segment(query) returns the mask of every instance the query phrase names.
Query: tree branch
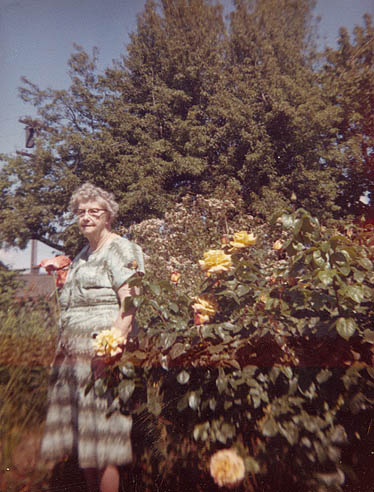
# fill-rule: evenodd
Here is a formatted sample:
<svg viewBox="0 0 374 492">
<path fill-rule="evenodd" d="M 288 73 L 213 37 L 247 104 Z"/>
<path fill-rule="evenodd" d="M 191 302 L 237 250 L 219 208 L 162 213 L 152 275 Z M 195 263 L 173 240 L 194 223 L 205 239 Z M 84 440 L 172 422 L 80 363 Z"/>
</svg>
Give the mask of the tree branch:
<svg viewBox="0 0 374 492">
<path fill-rule="evenodd" d="M 59 251 L 64 252 L 65 250 L 63 246 L 59 245 L 58 244 L 39 235 L 35 234 L 33 234 L 31 238 L 39 241 L 45 244 L 50 247 Z"/>
</svg>

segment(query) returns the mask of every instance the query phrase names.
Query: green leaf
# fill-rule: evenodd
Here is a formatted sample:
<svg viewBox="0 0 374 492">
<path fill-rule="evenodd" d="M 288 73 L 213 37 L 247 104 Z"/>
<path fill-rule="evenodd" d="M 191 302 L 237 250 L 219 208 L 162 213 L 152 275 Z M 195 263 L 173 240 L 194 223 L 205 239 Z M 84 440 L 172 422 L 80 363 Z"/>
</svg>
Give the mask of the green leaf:
<svg viewBox="0 0 374 492">
<path fill-rule="evenodd" d="M 179 311 L 179 307 L 176 303 L 172 302 L 169 305 L 171 311 L 175 313 L 176 315 Z"/>
<path fill-rule="evenodd" d="M 127 362 L 119 368 L 121 372 L 125 377 L 130 378 L 135 376 L 135 371 L 134 364 L 131 362 Z"/>
<path fill-rule="evenodd" d="M 193 391 L 189 393 L 188 398 L 188 404 L 190 408 L 194 410 L 198 410 L 201 400 L 201 391 Z"/>
<path fill-rule="evenodd" d="M 135 382 L 132 380 L 122 380 L 119 384 L 118 386 L 118 390 L 119 396 L 124 404 L 125 403 L 129 400 L 133 393 L 135 389 Z"/>
<path fill-rule="evenodd" d="M 208 348 L 208 352 L 211 354 L 216 354 L 221 352 L 225 350 L 225 345 L 221 343 L 220 344 L 214 345 L 210 345 Z"/>
<path fill-rule="evenodd" d="M 369 343 L 374 344 L 374 331 L 369 329 L 365 329 L 363 333 L 363 335 L 364 341 Z"/>
<path fill-rule="evenodd" d="M 183 385 L 189 382 L 190 376 L 188 372 L 184 370 L 183 370 L 177 375 L 177 379 L 178 383 Z"/>
<path fill-rule="evenodd" d="M 139 360 L 143 360 L 147 358 L 147 353 L 144 352 L 140 350 L 137 350 L 131 353 L 132 358 L 139 359 Z"/>
<path fill-rule="evenodd" d="M 193 432 L 193 436 L 196 441 L 198 440 L 205 441 L 208 437 L 208 433 L 210 425 L 210 423 L 208 422 L 204 422 L 204 423 L 196 425 L 195 426 Z"/>
<path fill-rule="evenodd" d="M 160 306 L 157 301 L 156 301 L 152 299 L 151 300 L 150 298 L 149 303 L 154 309 L 156 309 L 157 312 L 159 312 L 160 308 Z"/>
<path fill-rule="evenodd" d="M 241 331 L 241 327 L 230 322 L 225 322 L 220 324 L 220 326 L 226 331 L 230 333 L 228 334 L 235 334 Z"/>
<path fill-rule="evenodd" d="M 341 266 L 346 263 L 347 263 L 347 257 L 341 252 L 336 252 L 331 255 L 331 261 L 338 264 L 340 266 Z"/>
<path fill-rule="evenodd" d="M 296 425 L 292 422 L 285 422 L 285 423 L 279 426 L 280 434 L 284 436 L 287 440 L 291 446 L 293 446 L 298 442 L 299 436 L 299 431 Z"/>
<path fill-rule="evenodd" d="M 313 252 L 313 258 L 315 265 L 319 267 L 319 268 L 323 268 L 325 266 L 326 262 L 322 256 L 321 251 L 317 250 Z"/>
<path fill-rule="evenodd" d="M 283 214 L 281 217 L 282 222 L 283 226 L 287 229 L 294 227 L 295 221 L 295 219 L 291 216 L 293 215 Z"/>
<path fill-rule="evenodd" d="M 187 407 L 188 403 L 188 395 L 186 394 L 180 399 L 179 400 L 177 404 L 177 410 L 180 412 L 184 411 Z"/>
<path fill-rule="evenodd" d="M 200 332 L 202 337 L 205 338 L 215 338 L 213 327 L 210 325 L 204 325 L 200 327 Z"/>
<path fill-rule="evenodd" d="M 348 265 L 341 265 L 343 266 L 338 266 L 338 271 L 343 275 L 347 277 L 350 274 L 351 270 L 350 266 Z"/>
<path fill-rule="evenodd" d="M 280 371 L 281 370 L 277 367 L 272 367 L 269 374 L 270 381 L 271 381 L 274 385 L 279 375 Z"/>
<path fill-rule="evenodd" d="M 221 426 L 220 430 L 227 441 L 227 439 L 231 439 L 236 435 L 235 428 L 233 425 L 226 422 Z"/>
<path fill-rule="evenodd" d="M 323 369 L 317 374 L 316 379 L 319 384 L 322 384 L 328 380 L 333 374 L 330 370 L 327 369 Z"/>
<path fill-rule="evenodd" d="M 185 345 L 181 343 L 176 343 L 172 348 L 169 354 L 172 360 L 173 359 L 174 359 L 185 353 Z"/>
<path fill-rule="evenodd" d="M 216 385 L 219 392 L 221 395 L 227 388 L 227 383 L 228 385 L 227 377 L 224 375 L 220 376 L 216 379 Z"/>
<path fill-rule="evenodd" d="M 261 430 L 263 435 L 269 437 L 274 437 L 279 431 L 279 427 L 276 421 L 271 417 L 266 417 L 265 423 L 262 426 Z"/>
<path fill-rule="evenodd" d="M 140 307 L 144 300 L 144 297 L 142 296 L 134 296 L 133 299 L 133 303 L 134 307 L 138 309 Z"/>
<path fill-rule="evenodd" d="M 251 456 L 247 456 L 244 460 L 246 472 L 249 473 L 259 473 L 260 471 L 260 467 L 257 461 Z"/>
<path fill-rule="evenodd" d="M 351 318 L 340 318 L 337 320 L 336 327 L 337 331 L 341 337 L 348 341 L 350 338 L 355 332 L 357 328 L 356 322 Z"/>
<path fill-rule="evenodd" d="M 344 293 L 354 301 L 358 303 L 362 302 L 363 301 L 365 296 L 363 288 L 360 286 L 347 286 Z"/>
<path fill-rule="evenodd" d="M 166 350 L 172 346 L 176 340 L 178 335 L 174 332 L 170 333 L 162 333 L 160 338 L 162 346 L 163 349 Z"/>
<path fill-rule="evenodd" d="M 107 390 L 107 384 L 101 379 L 97 380 L 96 380 L 94 384 L 94 390 L 97 396 L 102 397 L 103 397 Z"/>
<path fill-rule="evenodd" d="M 325 270 L 318 272 L 318 277 L 319 279 L 325 287 L 329 286 L 332 282 L 335 274 L 335 271 L 333 270 Z"/>
<path fill-rule="evenodd" d="M 361 257 L 357 259 L 357 262 L 365 269 L 369 271 L 372 271 L 373 269 L 373 265 L 371 261 L 367 258 L 365 257 Z"/>
<path fill-rule="evenodd" d="M 251 290 L 251 286 L 247 284 L 239 284 L 239 285 L 236 290 L 237 295 L 240 297 L 244 296 L 245 295 Z"/>
<path fill-rule="evenodd" d="M 158 283 L 153 282 L 148 284 L 152 292 L 155 296 L 159 296 L 161 292 L 161 289 Z"/>
<path fill-rule="evenodd" d="M 297 237 L 299 234 L 303 224 L 303 220 L 301 219 L 300 219 L 296 221 L 293 232 L 295 238 L 297 238 Z"/>
<path fill-rule="evenodd" d="M 365 273 L 359 270 L 356 270 L 355 268 L 353 275 L 355 281 L 360 284 L 363 283 L 363 282 L 365 278 Z"/>
</svg>

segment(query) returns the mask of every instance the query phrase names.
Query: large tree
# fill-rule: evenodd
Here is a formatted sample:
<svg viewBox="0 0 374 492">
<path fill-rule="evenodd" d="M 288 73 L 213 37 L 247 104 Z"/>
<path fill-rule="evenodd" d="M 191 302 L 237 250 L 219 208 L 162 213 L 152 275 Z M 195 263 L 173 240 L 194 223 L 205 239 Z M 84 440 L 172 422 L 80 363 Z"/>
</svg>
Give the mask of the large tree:
<svg viewBox="0 0 374 492">
<path fill-rule="evenodd" d="M 363 207 L 359 200 L 360 196 L 366 193 L 372 200 L 374 191 L 374 42 L 374 28 L 372 16 L 365 14 L 364 19 L 364 26 L 355 26 L 352 39 L 346 28 L 341 28 L 336 50 L 331 48 L 326 50 L 326 64 L 322 67 L 321 76 L 325 90 L 333 104 L 338 108 L 336 124 L 337 134 L 337 142 L 344 158 L 345 173 L 347 177 L 341 189 L 339 200 L 342 206 L 354 213 L 360 212 Z"/>
<path fill-rule="evenodd" d="M 313 65 L 312 22 L 313 0 L 235 0 L 229 23 L 225 26 L 222 6 L 206 0 L 148 0 L 132 35 L 125 54 L 102 74 L 97 71 L 97 51 L 90 56 L 77 45 L 69 61 L 71 85 L 67 90 L 41 89 L 26 79 L 20 91 L 22 99 L 38 109 L 38 120 L 26 119 L 37 135 L 35 148 L 30 156 L 7 157 L 0 176 L 1 201 L 0 230 L 2 244 L 24 247 L 29 239 L 33 238 L 72 253 L 79 247 L 76 231 L 66 210 L 70 194 L 82 182 L 89 181 L 113 191 L 120 204 L 119 225 L 127 226 L 147 218 L 160 216 L 186 193 L 222 196 L 228 189 L 242 195 L 246 207 L 266 217 L 277 208 L 289 207 L 293 190 L 296 194 L 296 202 L 320 216 L 339 215 L 338 187 L 347 177 L 341 165 L 342 155 L 336 143 L 335 123 L 339 109 L 325 93 Z"/>
<path fill-rule="evenodd" d="M 237 183 L 246 201 L 254 212 L 268 215 L 277 207 L 289 206 L 293 191 L 299 204 L 319 215 L 336 215 L 337 179 L 340 173 L 337 163 L 339 157 L 334 146 L 335 136 L 332 124 L 336 110 L 324 93 L 320 85 L 314 68 L 313 21 L 312 13 L 315 2 L 311 0 L 234 0 L 235 8 L 230 17 L 230 39 L 227 55 L 227 75 L 222 91 L 212 109 L 214 124 L 212 132 L 222 148 L 218 160 L 224 160 L 227 173 Z"/>
<path fill-rule="evenodd" d="M 56 247 L 66 247 L 66 241 L 72 231 L 64 235 L 61 230 L 69 221 L 66 211 L 69 195 L 77 185 L 87 180 L 114 191 L 120 205 L 119 223 L 125 226 L 148 217 L 159 215 L 179 197 L 189 191 L 196 192 L 204 174 L 208 176 L 204 134 L 206 119 L 206 109 L 219 74 L 224 26 L 221 7 L 201 0 L 164 0 L 159 4 L 149 0 L 138 20 L 137 32 L 133 33 L 126 54 L 102 75 L 97 74 L 95 51 L 91 57 L 78 45 L 69 62 L 72 84 L 68 90 L 42 90 L 25 78 L 20 97 L 36 106 L 39 114 L 38 121 L 28 121 L 35 127 L 38 137 L 35 151 L 32 157 L 7 158 L 8 162 L 2 173 L 2 198 L 1 225 L 3 243 L 23 247 L 30 238 L 38 239 Z M 73 238 L 71 247 L 77 242 Z"/>
</svg>

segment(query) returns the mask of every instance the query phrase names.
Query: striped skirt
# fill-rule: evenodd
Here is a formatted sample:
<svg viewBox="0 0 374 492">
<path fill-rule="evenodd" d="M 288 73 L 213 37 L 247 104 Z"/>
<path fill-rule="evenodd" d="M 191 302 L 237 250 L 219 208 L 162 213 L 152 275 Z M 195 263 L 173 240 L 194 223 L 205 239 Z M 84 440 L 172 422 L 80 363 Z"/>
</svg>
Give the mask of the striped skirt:
<svg viewBox="0 0 374 492">
<path fill-rule="evenodd" d="M 52 369 L 48 399 L 48 408 L 41 448 L 41 458 L 45 461 L 57 461 L 69 455 L 76 455 L 81 468 L 93 468 L 102 469 L 109 465 L 120 466 L 132 461 L 132 452 L 130 436 L 132 425 L 132 418 L 117 411 L 108 417 L 108 399 L 97 395 L 93 388 L 85 395 L 86 388 L 91 379 L 91 361 L 93 356 L 92 337 L 101 330 L 111 327 L 118 312 L 118 306 L 112 305 L 105 306 L 98 305 L 87 307 L 70 309 L 62 323 L 63 328 Z"/>
</svg>

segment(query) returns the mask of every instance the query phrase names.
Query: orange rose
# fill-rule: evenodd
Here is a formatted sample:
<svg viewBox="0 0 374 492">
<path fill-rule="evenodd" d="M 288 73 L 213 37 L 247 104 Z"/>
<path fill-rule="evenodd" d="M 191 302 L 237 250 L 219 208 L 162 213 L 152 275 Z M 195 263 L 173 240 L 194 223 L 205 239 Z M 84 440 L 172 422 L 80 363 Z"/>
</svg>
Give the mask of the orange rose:
<svg viewBox="0 0 374 492">
<path fill-rule="evenodd" d="M 59 288 L 63 287 L 64 283 L 65 283 L 68 272 L 68 268 L 71 263 L 71 260 L 68 256 L 60 255 L 53 258 L 43 259 L 39 265 L 39 267 L 45 268 L 45 269 L 49 275 L 56 271 L 56 287 Z"/>
<path fill-rule="evenodd" d="M 216 301 L 213 297 L 209 296 L 202 296 L 195 298 L 196 303 L 192 305 L 192 309 L 194 310 L 195 314 L 194 321 L 195 325 L 200 325 L 209 322 L 211 318 L 213 318 L 218 310 L 218 306 Z"/>
</svg>

